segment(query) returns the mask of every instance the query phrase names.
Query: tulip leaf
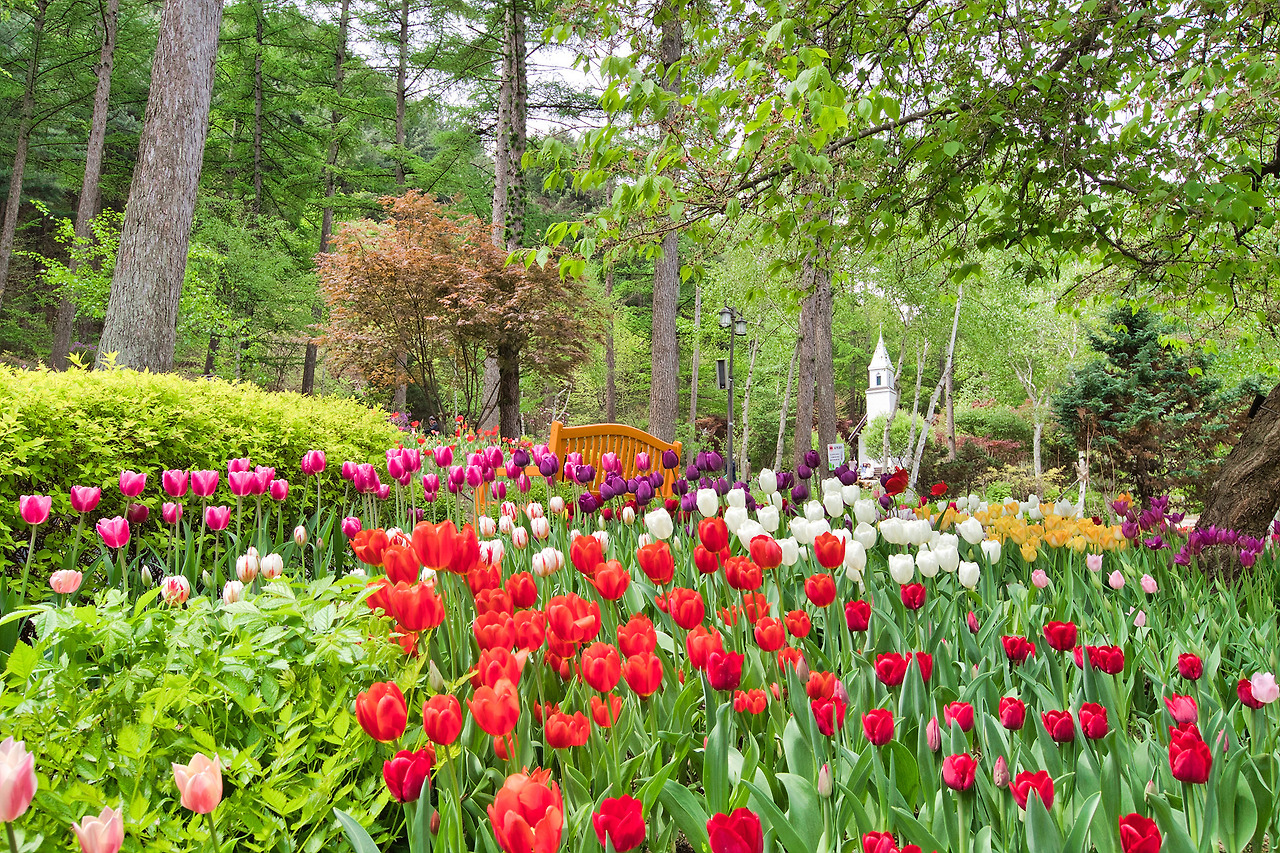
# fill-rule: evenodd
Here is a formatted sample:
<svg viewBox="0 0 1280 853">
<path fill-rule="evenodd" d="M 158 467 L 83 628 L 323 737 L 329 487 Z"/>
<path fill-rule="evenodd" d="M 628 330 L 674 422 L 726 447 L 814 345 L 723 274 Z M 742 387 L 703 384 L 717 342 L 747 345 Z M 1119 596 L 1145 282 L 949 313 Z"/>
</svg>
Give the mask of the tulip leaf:
<svg viewBox="0 0 1280 853">
<path fill-rule="evenodd" d="M 1175 818 L 1171 806 L 1163 796 L 1153 793 L 1147 796 L 1147 800 L 1150 804 L 1154 813 L 1154 817 L 1163 835 L 1163 840 L 1160 850 L 1164 853 L 1196 853 L 1196 848 L 1188 835 L 1180 818 Z"/>
<path fill-rule="evenodd" d="M 1063 848 L 1064 853 L 1088 853 L 1088 839 L 1091 821 L 1101 802 L 1101 793 L 1094 793 L 1086 799 L 1073 818 L 1073 825 Z"/>
<path fill-rule="evenodd" d="M 751 782 L 743 783 L 751 793 L 750 800 L 754 809 L 761 817 L 767 827 L 771 827 L 778 839 L 789 853 L 814 853 L 818 838 L 811 825 L 805 827 L 806 834 L 802 834 L 786 817 L 767 792 L 763 791 Z"/>
<path fill-rule="evenodd" d="M 1028 843 L 1028 849 L 1037 853 L 1060 853 L 1063 849 L 1063 842 L 1059 831 L 1040 797 L 1033 793 L 1027 797 L 1026 818 L 1026 827 Z"/>
<path fill-rule="evenodd" d="M 816 778 L 817 772 L 813 751 L 811 746 L 804 736 L 794 715 L 788 719 L 783 732 L 782 742 L 788 770 L 793 773 L 804 778 Z"/>
<path fill-rule="evenodd" d="M 377 846 L 364 828 L 350 815 L 340 809 L 334 808 L 334 813 L 340 824 L 347 839 L 355 853 L 379 853 Z"/>
<path fill-rule="evenodd" d="M 787 817 L 792 825 L 802 827 L 817 827 L 823 824 L 818 792 L 813 783 L 807 779 L 788 773 L 780 773 L 775 777 L 786 788 L 788 799 Z"/>
<path fill-rule="evenodd" d="M 943 850 L 948 848 L 934 836 L 934 835 L 909 812 L 898 807 L 893 807 L 894 824 L 905 839 L 925 850 Z"/>
<path fill-rule="evenodd" d="M 704 846 L 709 843 L 706 825 L 708 817 L 703 807 L 688 788 L 668 778 L 657 798 L 695 850 L 702 850 Z"/>
<path fill-rule="evenodd" d="M 703 772 L 703 779 L 706 791 L 708 808 L 715 812 L 727 812 L 730 793 L 729 770 L 728 763 L 729 741 L 732 736 L 733 722 L 733 707 L 731 703 L 722 703 L 718 709 L 714 726 L 708 735 L 707 745 L 704 751 Z M 709 718 L 713 710 L 709 705 L 707 713 Z"/>
</svg>

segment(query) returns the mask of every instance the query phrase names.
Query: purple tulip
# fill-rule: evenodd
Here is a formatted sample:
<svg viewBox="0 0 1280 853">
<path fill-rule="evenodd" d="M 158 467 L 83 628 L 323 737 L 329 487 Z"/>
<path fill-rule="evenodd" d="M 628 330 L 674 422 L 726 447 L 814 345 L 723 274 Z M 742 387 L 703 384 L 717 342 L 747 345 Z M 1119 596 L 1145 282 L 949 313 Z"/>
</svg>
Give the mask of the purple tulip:
<svg viewBox="0 0 1280 853">
<path fill-rule="evenodd" d="M 654 490 L 647 480 L 640 480 L 637 485 L 636 494 L 637 502 L 643 504 L 649 502 L 654 496 Z"/>
<path fill-rule="evenodd" d="M 695 463 L 690 463 L 686 468 L 685 474 L 687 480 L 692 481 L 698 480 L 700 475 L 700 469 Z"/>
<path fill-rule="evenodd" d="M 596 472 L 594 466 L 589 465 L 580 465 L 576 467 L 576 474 L 577 482 L 582 485 L 586 485 L 594 480 Z"/>
<path fill-rule="evenodd" d="M 696 493 L 686 491 L 680 498 L 680 507 L 683 512 L 693 512 L 696 508 Z M 685 482 L 687 488 L 687 482 L 682 480 L 681 482 Z"/>
<path fill-rule="evenodd" d="M 541 475 L 550 481 L 555 475 L 559 469 L 559 463 L 555 454 L 548 453 L 544 455 L 538 466 Z"/>
<path fill-rule="evenodd" d="M 484 481 L 484 475 L 483 471 L 479 466 L 469 465 L 466 470 L 466 483 L 473 489 L 481 485 Z"/>
<path fill-rule="evenodd" d="M 893 498 L 886 494 L 882 494 L 878 500 L 883 509 L 888 509 L 894 505 Z"/>
<path fill-rule="evenodd" d="M 690 486 L 688 480 L 681 478 L 676 480 L 673 486 L 673 491 L 677 494 L 683 496 L 689 492 Z"/>
<path fill-rule="evenodd" d="M 811 449 L 805 452 L 804 457 L 804 461 L 811 469 L 819 467 L 821 463 L 821 457 L 817 450 Z"/>
<path fill-rule="evenodd" d="M 127 508 L 126 513 L 126 517 L 131 524 L 140 525 L 146 521 L 149 515 L 149 508 L 145 505 L 134 503 L 130 503 Z"/>
<path fill-rule="evenodd" d="M 812 470 L 806 463 L 802 462 L 797 466 L 796 475 L 802 480 L 808 480 L 812 475 Z"/>
<path fill-rule="evenodd" d="M 809 496 L 809 489 L 806 483 L 801 482 L 795 484 L 791 490 L 791 494 L 793 503 L 798 504 L 806 500 Z"/>
<path fill-rule="evenodd" d="M 578 499 L 578 507 L 581 513 L 588 515 L 594 512 L 597 508 L 597 503 L 593 495 L 589 492 L 583 492 Z"/>
<path fill-rule="evenodd" d="M 521 469 L 527 467 L 530 463 L 530 455 L 528 451 L 523 448 L 516 448 L 512 454 L 512 461 L 514 465 Z"/>
<path fill-rule="evenodd" d="M 664 469 L 673 470 L 679 466 L 679 456 L 673 449 L 665 449 L 662 454 L 662 465 Z"/>
</svg>

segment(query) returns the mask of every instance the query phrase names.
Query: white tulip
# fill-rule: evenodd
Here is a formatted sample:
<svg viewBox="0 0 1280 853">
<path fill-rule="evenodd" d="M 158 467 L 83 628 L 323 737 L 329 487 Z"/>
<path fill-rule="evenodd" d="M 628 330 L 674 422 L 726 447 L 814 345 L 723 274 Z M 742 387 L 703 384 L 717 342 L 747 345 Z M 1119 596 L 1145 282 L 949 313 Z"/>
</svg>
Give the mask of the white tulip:
<svg viewBox="0 0 1280 853">
<path fill-rule="evenodd" d="M 477 520 L 477 531 L 478 535 L 486 538 L 490 538 L 496 535 L 497 529 L 497 525 L 496 520 L 488 516 L 480 516 Z"/>
<path fill-rule="evenodd" d="M 237 580 L 233 580 L 226 583 L 222 592 L 222 601 L 227 604 L 231 604 L 239 602 L 243 600 L 244 584 Z"/>
<path fill-rule="evenodd" d="M 524 512 L 529 519 L 544 517 L 545 513 L 544 509 L 540 503 L 536 502 L 531 502 L 525 506 Z"/>
<path fill-rule="evenodd" d="M 539 577 L 544 578 L 549 576 L 553 570 L 547 568 L 546 558 L 543 552 L 540 551 L 533 554 L 531 560 L 531 567 L 533 572 Z"/>
<path fill-rule="evenodd" d="M 269 554 L 260 558 L 260 570 L 263 577 L 268 580 L 274 580 L 282 576 L 283 570 L 283 560 L 280 554 Z"/>
<path fill-rule="evenodd" d="M 939 568 L 943 571 L 949 573 L 956 572 L 959 565 L 959 555 L 957 547 L 954 545 L 944 544 L 940 543 L 930 552 L 936 560 Z"/>
<path fill-rule="evenodd" d="M 803 517 L 798 517 L 790 520 L 789 525 L 789 529 L 791 534 L 800 544 L 809 545 L 813 543 L 816 534 L 811 533 L 809 529 L 810 525 Z"/>
<path fill-rule="evenodd" d="M 762 491 L 767 495 L 771 495 L 778 491 L 777 476 L 775 472 L 768 468 L 764 468 L 759 472 L 758 479 Z"/>
<path fill-rule="evenodd" d="M 437 576 L 436 571 L 428 567 L 424 566 L 420 569 L 419 581 L 426 583 L 434 583 Z"/>
<path fill-rule="evenodd" d="M 1054 505 L 1054 513 L 1068 519 L 1077 515 L 1077 506 L 1065 500 L 1062 500 Z"/>
<path fill-rule="evenodd" d="M 763 535 L 767 535 L 765 529 L 755 520 L 749 518 L 740 524 L 737 530 L 734 534 L 744 548 L 749 548 L 751 540 L 757 536 Z"/>
<path fill-rule="evenodd" d="M 875 547 L 879 535 L 876 528 L 865 522 L 860 522 L 856 527 L 852 533 L 853 539 L 859 542 L 864 548 L 868 550 Z"/>
<path fill-rule="evenodd" d="M 889 574 L 896 583 L 905 584 L 910 583 L 914 576 L 914 560 L 910 554 L 890 554 L 888 558 Z"/>
<path fill-rule="evenodd" d="M 518 549 L 523 549 L 527 547 L 529 543 L 529 532 L 524 526 L 518 526 L 512 529 L 511 536 L 512 544 Z"/>
<path fill-rule="evenodd" d="M 982 541 L 985 534 L 981 523 L 975 517 L 970 517 L 959 523 L 956 527 L 958 534 L 968 543 L 972 545 Z"/>
<path fill-rule="evenodd" d="M 565 509 L 565 502 L 562 496 L 556 495 L 551 497 L 548 503 L 549 510 L 554 513 L 563 513 Z"/>
<path fill-rule="evenodd" d="M 933 552 L 926 550 L 921 550 L 916 557 L 916 564 L 922 576 L 926 578 L 932 578 L 937 575 L 940 565 L 938 556 Z"/>
<path fill-rule="evenodd" d="M 498 530 L 503 535 L 510 536 L 515 527 L 515 523 L 511 517 L 503 515 L 498 520 Z"/>
<path fill-rule="evenodd" d="M 953 533 L 936 533 L 931 543 L 931 549 L 936 550 L 940 547 L 950 547 L 954 549 L 958 549 L 959 543 L 959 537 Z"/>
<path fill-rule="evenodd" d="M 861 573 L 865 570 L 867 562 L 866 551 L 861 542 L 853 538 L 845 544 L 843 564 L 847 572 L 855 572 L 859 575 L 855 580 L 861 580 Z"/>
<path fill-rule="evenodd" d="M 744 489 L 740 488 L 736 488 L 729 491 L 726 497 L 728 506 L 741 508 L 746 506 L 746 493 Z"/>
<path fill-rule="evenodd" d="M 447 684 L 442 674 L 434 660 L 430 660 L 428 672 L 428 684 L 433 691 L 437 693 L 444 693 L 448 688 Z"/>
<path fill-rule="evenodd" d="M 258 558 L 255 550 L 253 554 L 245 554 L 238 557 L 236 561 L 236 575 L 239 580 L 244 583 L 251 583 L 258 575 L 260 566 Z"/>
<path fill-rule="evenodd" d="M 514 520 L 518 515 L 519 510 L 514 502 L 510 501 L 504 501 L 501 506 L 500 517 L 507 517 Z"/>
<path fill-rule="evenodd" d="M 815 500 L 806 503 L 804 507 L 804 514 L 806 519 L 811 522 L 819 520 L 825 517 L 825 511 L 823 505 L 819 502 Z"/>
<path fill-rule="evenodd" d="M 653 538 L 648 532 L 639 534 L 637 538 L 637 548 L 643 547 L 651 543 L 655 540 Z"/>
<path fill-rule="evenodd" d="M 904 527 L 904 536 L 908 544 L 918 547 L 928 540 L 933 531 L 931 523 L 926 519 L 917 519 L 905 522 Z"/>
<path fill-rule="evenodd" d="M 999 540 L 990 539 L 981 541 L 981 549 L 991 565 L 995 565 L 1000 561 L 1001 555 L 1001 544 Z"/>
<path fill-rule="evenodd" d="M 975 588 L 980 577 L 980 568 L 976 562 L 964 561 L 960 561 L 959 568 L 958 579 L 961 585 L 971 590 Z"/>
<path fill-rule="evenodd" d="M 895 518 L 888 518 L 879 523 L 879 528 L 880 534 L 886 542 L 895 545 L 902 545 L 906 543 L 905 529 L 902 520 Z"/>
<path fill-rule="evenodd" d="M 832 528 L 825 518 L 815 521 L 809 522 L 808 531 L 812 536 L 815 539 L 825 533 L 832 532 Z"/>
<path fill-rule="evenodd" d="M 636 517 L 636 512 L 634 508 L 628 505 L 623 508 L 621 515 L 623 523 L 629 525 L 634 524 Z"/>
<path fill-rule="evenodd" d="M 798 562 L 800 554 L 800 548 L 798 543 L 795 538 L 787 537 L 789 538 L 778 539 L 777 541 L 782 551 L 782 565 L 790 567 L 794 565 Z"/>
<path fill-rule="evenodd" d="M 980 499 L 978 495 L 971 493 L 968 497 L 969 512 L 977 511 L 978 509 L 984 502 Z"/>
<path fill-rule="evenodd" d="M 705 518 L 709 518 L 718 515 L 719 507 L 719 497 L 714 489 L 706 488 L 702 488 L 697 490 L 696 497 L 696 506 L 699 513 Z"/>
<path fill-rule="evenodd" d="M 780 525 L 780 514 L 778 508 L 771 505 L 760 505 L 757 509 L 756 516 L 758 522 L 765 531 L 771 534 L 776 532 Z"/>
<path fill-rule="evenodd" d="M 348 576 L 363 579 L 367 577 L 367 573 L 363 567 L 357 567 L 348 571 Z"/>
<path fill-rule="evenodd" d="M 530 518 L 529 530 L 533 537 L 540 541 L 544 541 L 550 536 L 550 529 L 549 520 L 544 517 Z"/>
<path fill-rule="evenodd" d="M 582 536 L 582 531 L 578 528 L 574 528 L 570 530 L 568 538 L 570 542 L 576 541 L 576 539 Z"/>
<path fill-rule="evenodd" d="M 841 498 L 845 505 L 852 507 L 860 500 L 861 492 L 859 486 L 855 485 L 843 486 L 841 489 Z"/>
<path fill-rule="evenodd" d="M 600 544 L 603 552 L 607 552 L 609 544 L 609 536 L 607 532 L 603 530 L 597 530 L 591 534 Z"/>
<path fill-rule="evenodd" d="M 748 518 L 748 510 L 744 507 L 731 507 L 726 508 L 723 518 L 728 529 L 731 534 L 736 533 L 738 529 Z"/>
<path fill-rule="evenodd" d="M 308 538 L 307 528 L 302 525 L 298 525 L 293 532 L 293 539 L 297 547 L 301 548 L 306 545 Z"/>
<path fill-rule="evenodd" d="M 841 493 L 838 491 L 833 492 L 828 492 L 824 494 L 822 504 L 827 514 L 832 517 L 843 517 L 845 506 Z"/>
<path fill-rule="evenodd" d="M 781 492 L 775 492 L 768 495 L 769 503 L 778 510 L 782 510 L 785 500 Z"/>
<path fill-rule="evenodd" d="M 955 501 L 957 510 L 962 512 L 967 511 L 968 507 L 969 501 L 967 496 L 960 496 Z"/>
<path fill-rule="evenodd" d="M 855 502 L 853 510 L 855 519 L 860 523 L 870 524 L 875 523 L 879 516 L 876 502 L 869 499 L 862 499 Z"/>
<path fill-rule="evenodd" d="M 646 528 L 656 539 L 663 540 L 670 538 L 674 531 L 674 523 L 671 516 L 664 506 L 650 512 L 646 513 L 644 517 Z"/>
<path fill-rule="evenodd" d="M 147 588 L 149 588 L 154 585 L 154 578 L 148 567 L 143 566 L 141 573 L 141 577 L 144 584 Z"/>
</svg>

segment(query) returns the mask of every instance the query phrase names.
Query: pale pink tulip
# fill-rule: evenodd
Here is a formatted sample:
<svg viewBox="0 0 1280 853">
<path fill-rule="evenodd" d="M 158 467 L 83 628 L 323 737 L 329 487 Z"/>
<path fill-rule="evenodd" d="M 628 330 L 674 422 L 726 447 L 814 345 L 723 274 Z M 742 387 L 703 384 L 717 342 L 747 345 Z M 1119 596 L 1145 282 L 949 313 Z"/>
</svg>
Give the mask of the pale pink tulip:
<svg viewBox="0 0 1280 853">
<path fill-rule="evenodd" d="M 1158 586 L 1156 580 L 1149 574 L 1144 574 L 1141 579 L 1141 586 L 1145 593 L 1150 594 L 1155 594 L 1158 590 Z"/>
<path fill-rule="evenodd" d="M 51 574 L 49 581 L 51 589 L 59 595 L 66 595 L 74 593 L 78 590 L 82 582 L 82 573 L 74 570 L 57 570 Z"/>
<path fill-rule="evenodd" d="M 215 755 L 212 759 L 201 753 L 196 753 L 188 765 L 172 764 L 176 787 L 179 789 L 181 805 L 196 814 L 210 814 L 222 799 L 222 778 L 219 758 Z"/>
<path fill-rule="evenodd" d="M 1108 578 L 1108 583 L 1111 588 L 1118 590 L 1124 587 L 1125 583 L 1125 579 L 1119 570 L 1114 570 Z"/>
<path fill-rule="evenodd" d="M 1269 672 L 1258 672 L 1249 679 L 1254 699 L 1264 704 L 1270 704 L 1280 698 L 1280 688 L 1274 675 Z"/>
<path fill-rule="evenodd" d="M 1045 571 L 1038 569 L 1032 572 L 1031 580 L 1034 586 L 1040 589 L 1043 589 L 1047 587 L 1049 583 L 1049 579 Z"/>
<path fill-rule="evenodd" d="M 37 788 L 37 782 L 34 766 L 34 756 L 26 750 L 24 742 L 8 737 L 0 745 L 0 822 L 12 822 L 25 813 L 29 807 Z"/>
<path fill-rule="evenodd" d="M 1103 563 L 1103 555 L 1099 554 L 1090 554 L 1086 556 L 1086 564 L 1089 569 L 1094 572 L 1098 572 L 1101 571 Z"/>
<path fill-rule="evenodd" d="M 117 853 L 122 846 L 124 835 L 122 813 L 105 806 L 97 817 L 84 816 L 79 823 L 72 822 L 72 828 L 79 842 L 82 853 Z"/>
</svg>

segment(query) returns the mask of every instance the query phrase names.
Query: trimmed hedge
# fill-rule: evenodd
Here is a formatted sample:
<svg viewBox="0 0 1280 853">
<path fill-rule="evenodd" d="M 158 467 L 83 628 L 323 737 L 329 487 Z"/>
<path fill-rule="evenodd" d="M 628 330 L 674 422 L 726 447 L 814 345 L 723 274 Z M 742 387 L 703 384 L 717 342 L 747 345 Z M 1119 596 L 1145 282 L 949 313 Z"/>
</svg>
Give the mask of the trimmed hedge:
<svg viewBox="0 0 1280 853">
<path fill-rule="evenodd" d="M 101 486 L 102 503 L 86 522 L 123 513 L 127 502 L 117 488 L 122 468 L 148 473 L 147 487 L 139 501 L 151 509 L 148 529 L 158 523 L 163 494 L 159 473 L 166 468 L 221 470 L 219 502 L 232 502 L 226 490 L 226 460 L 248 455 L 253 463 L 272 466 L 297 489 L 303 488 L 299 462 L 307 449 L 324 449 L 330 462 L 321 483 L 333 499 L 340 499 L 344 488 L 338 472 L 343 460 L 382 462 L 385 449 L 394 445 L 399 434 L 383 413 L 347 399 L 267 392 L 255 386 L 122 370 L 69 371 L 21 370 L 0 366 L 0 548 L 12 556 L 16 546 L 26 546 L 27 529 L 18 512 L 18 496 L 37 493 L 53 495 L 52 522 L 43 532 L 42 562 L 61 545 L 75 518 L 68 499 L 71 485 Z M 300 504 L 291 490 L 288 505 Z M 306 483 L 314 496 L 314 482 Z"/>
</svg>

